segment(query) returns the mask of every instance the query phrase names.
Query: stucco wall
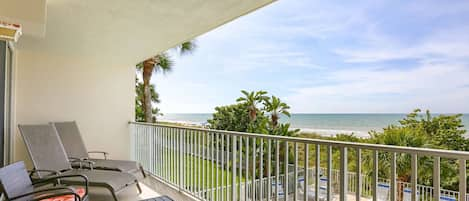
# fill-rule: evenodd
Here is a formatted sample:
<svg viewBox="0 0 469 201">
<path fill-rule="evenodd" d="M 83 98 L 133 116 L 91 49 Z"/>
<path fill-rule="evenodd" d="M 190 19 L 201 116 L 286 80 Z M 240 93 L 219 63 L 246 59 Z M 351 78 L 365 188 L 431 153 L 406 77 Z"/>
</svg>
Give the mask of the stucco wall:
<svg viewBox="0 0 469 201">
<path fill-rule="evenodd" d="M 55 54 L 53 55 L 37 51 L 19 50 L 17 54 L 16 93 L 16 124 L 46 123 L 50 121 L 67 121 L 74 120 L 78 122 L 86 144 L 89 150 L 104 150 L 110 152 L 112 158 L 123 159 L 128 159 L 130 154 L 128 141 L 129 137 L 127 122 L 133 119 L 134 113 L 134 93 L 135 69 L 132 65 L 115 64 L 111 61 L 94 59 L 92 63 L 87 60 Z M 20 135 L 16 135 L 15 160 L 24 160 L 27 155 Z"/>
</svg>

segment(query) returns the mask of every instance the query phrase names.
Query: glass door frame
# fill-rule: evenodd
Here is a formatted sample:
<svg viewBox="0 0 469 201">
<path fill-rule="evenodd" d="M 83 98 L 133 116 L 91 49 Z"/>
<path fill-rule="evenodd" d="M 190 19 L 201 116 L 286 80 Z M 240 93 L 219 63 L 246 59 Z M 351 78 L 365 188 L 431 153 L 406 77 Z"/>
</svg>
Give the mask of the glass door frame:
<svg viewBox="0 0 469 201">
<path fill-rule="evenodd" d="M 0 68 L 2 68 L 2 76 L 0 79 L 3 89 L 0 89 L 1 95 L 3 96 L 1 101 L 3 105 L 0 104 L 1 110 L 3 114 L 3 122 L 1 122 L 3 125 L 3 130 L 1 131 L 3 140 L 2 149 L 2 154 L 0 162 L 0 166 L 3 166 L 13 162 L 14 152 L 14 142 L 15 128 L 13 120 L 14 120 L 14 113 L 13 109 L 14 99 L 14 82 L 15 50 L 13 42 L 4 41 L 0 41 L 3 43 L 0 46 L 2 49 L 0 52 L 0 57 L 5 58 L 4 63 L 0 64 Z"/>
</svg>

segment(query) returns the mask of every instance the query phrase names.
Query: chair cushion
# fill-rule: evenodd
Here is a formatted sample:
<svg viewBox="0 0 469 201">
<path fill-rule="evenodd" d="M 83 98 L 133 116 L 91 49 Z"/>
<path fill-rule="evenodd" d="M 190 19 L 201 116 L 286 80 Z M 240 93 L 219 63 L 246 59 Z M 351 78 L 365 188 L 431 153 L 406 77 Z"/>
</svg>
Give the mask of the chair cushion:
<svg viewBox="0 0 469 201">
<path fill-rule="evenodd" d="M 51 198 L 43 199 L 40 201 L 75 201 L 75 196 L 71 195 L 66 195 L 62 196 L 59 196 Z M 85 193 L 85 189 L 83 188 L 75 188 L 75 193 L 76 193 L 82 198 L 84 197 Z"/>
</svg>

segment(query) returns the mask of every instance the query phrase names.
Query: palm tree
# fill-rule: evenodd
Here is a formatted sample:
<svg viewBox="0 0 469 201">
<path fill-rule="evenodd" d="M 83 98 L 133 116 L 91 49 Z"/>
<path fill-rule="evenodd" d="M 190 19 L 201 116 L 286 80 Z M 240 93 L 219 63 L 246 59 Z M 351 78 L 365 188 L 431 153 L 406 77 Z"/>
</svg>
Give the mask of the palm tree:
<svg viewBox="0 0 469 201">
<path fill-rule="evenodd" d="M 248 105 L 249 119 L 250 117 L 251 122 L 256 120 L 257 116 L 258 109 L 257 108 L 257 104 L 258 104 L 268 99 L 270 97 L 266 96 L 264 96 L 268 93 L 266 91 L 248 92 L 244 90 L 241 90 L 245 97 L 241 97 L 237 99 L 237 102 L 242 102 Z"/>
<path fill-rule="evenodd" d="M 174 63 L 173 61 L 167 52 L 163 52 L 145 60 L 137 65 L 138 70 L 142 71 L 143 84 L 144 88 L 144 104 L 145 122 L 151 122 L 153 121 L 150 83 L 151 77 L 152 79 L 153 72 L 158 73 L 158 72 L 167 73 L 171 71 Z M 195 42 L 189 41 L 181 44 L 174 48 L 179 54 L 183 55 L 194 51 L 196 47 Z"/>
<path fill-rule="evenodd" d="M 289 117 L 291 116 L 288 110 L 290 109 L 290 106 L 289 106 L 285 103 L 281 101 L 278 97 L 272 96 L 270 100 L 268 98 L 264 103 L 264 109 L 268 112 L 270 112 L 271 118 L 272 127 L 275 128 L 278 126 L 278 121 L 280 118 L 279 114 L 283 114 Z"/>
<path fill-rule="evenodd" d="M 135 102 L 136 112 L 136 121 L 139 122 L 145 121 L 144 104 L 144 86 L 142 82 L 141 83 L 137 77 L 136 79 L 136 86 L 135 84 L 136 90 Z M 150 84 L 150 89 L 151 99 L 152 103 L 159 103 L 161 102 L 159 96 L 159 95 L 155 90 L 155 86 L 152 84 Z M 153 117 L 153 123 L 155 120 L 156 116 L 162 115 L 157 107 L 152 108 L 152 116 L 155 117 L 154 119 Z"/>
</svg>

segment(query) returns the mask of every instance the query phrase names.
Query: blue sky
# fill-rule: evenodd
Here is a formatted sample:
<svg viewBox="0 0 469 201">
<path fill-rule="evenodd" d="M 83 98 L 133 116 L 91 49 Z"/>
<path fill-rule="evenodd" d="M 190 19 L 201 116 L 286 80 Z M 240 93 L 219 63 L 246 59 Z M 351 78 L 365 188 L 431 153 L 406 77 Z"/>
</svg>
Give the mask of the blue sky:
<svg viewBox="0 0 469 201">
<path fill-rule="evenodd" d="M 175 64 L 173 72 L 165 75 L 158 75 L 152 80 L 156 85 L 162 100 L 160 107 L 163 113 L 200 113 L 213 112 L 213 107 L 234 103 L 236 98 L 241 95 L 240 90 L 265 90 L 279 97 L 293 107 L 291 111 L 297 113 L 406 113 L 416 108 L 429 109 L 434 112 L 449 113 L 469 113 L 469 1 L 414 0 L 410 1 L 325 1 L 303 0 L 281 0 L 216 29 L 197 38 L 198 49 L 191 55 L 180 56 L 173 53 Z"/>
</svg>

